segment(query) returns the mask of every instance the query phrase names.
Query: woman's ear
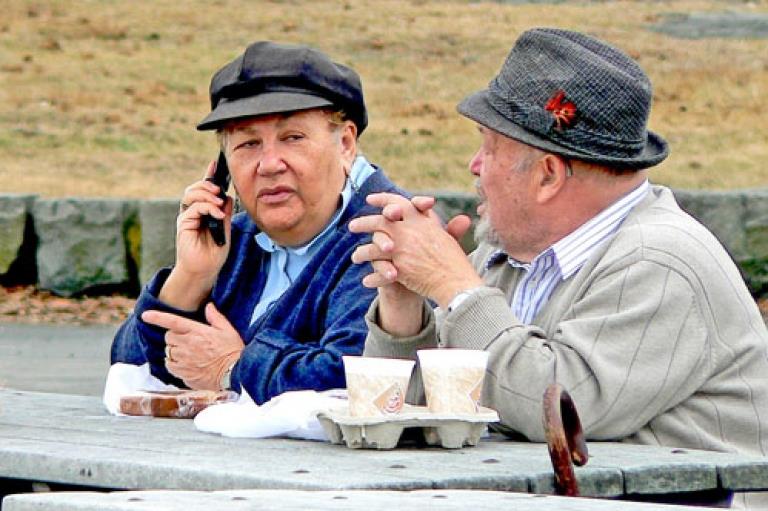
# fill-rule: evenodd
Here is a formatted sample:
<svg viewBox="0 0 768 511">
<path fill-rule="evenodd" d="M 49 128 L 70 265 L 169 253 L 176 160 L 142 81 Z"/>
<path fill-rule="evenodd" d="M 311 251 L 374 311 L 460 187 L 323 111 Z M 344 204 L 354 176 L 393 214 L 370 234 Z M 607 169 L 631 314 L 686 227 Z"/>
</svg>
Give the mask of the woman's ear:
<svg viewBox="0 0 768 511">
<path fill-rule="evenodd" d="M 343 125 L 340 128 L 341 132 L 340 137 L 341 155 L 345 167 L 346 172 L 351 166 L 357 153 L 357 127 L 352 121 L 345 121 Z"/>
</svg>

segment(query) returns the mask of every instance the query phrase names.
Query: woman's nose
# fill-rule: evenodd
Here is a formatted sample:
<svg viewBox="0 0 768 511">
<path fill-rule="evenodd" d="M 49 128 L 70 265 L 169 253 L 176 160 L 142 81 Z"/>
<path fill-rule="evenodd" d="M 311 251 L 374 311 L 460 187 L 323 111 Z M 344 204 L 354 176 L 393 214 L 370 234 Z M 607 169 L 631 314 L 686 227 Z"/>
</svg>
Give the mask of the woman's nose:
<svg viewBox="0 0 768 511">
<path fill-rule="evenodd" d="M 266 175 L 282 172 L 287 168 L 281 152 L 274 144 L 265 144 L 262 151 L 258 166 L 258 170 L 259 174 Z"/>
</svg>

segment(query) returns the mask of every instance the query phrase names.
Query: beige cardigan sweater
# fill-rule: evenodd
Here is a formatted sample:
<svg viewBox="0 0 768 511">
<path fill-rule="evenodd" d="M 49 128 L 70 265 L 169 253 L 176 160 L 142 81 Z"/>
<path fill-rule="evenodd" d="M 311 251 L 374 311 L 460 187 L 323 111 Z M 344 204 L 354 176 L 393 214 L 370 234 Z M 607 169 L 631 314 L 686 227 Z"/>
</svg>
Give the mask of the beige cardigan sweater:
<svg viewBox="0 0 768 511">
<path fill-rule="evenodd" d="M 482 402 L 499 411 L 503 426 L 537 442 L 544 439 L 541 415 L 542 397 L 547 384 L 558 381 L 574 398 L 588 438 L 765 455 L 768 451 L 768 335 L 765 324 L 734 263 L 714 236 L 704 227 L 680 209 L 668 188 L 653 186 L 648 196 L 627 217 L 615 237 L 597 250 L 579 272 L 558 286 L 531 326 L 521 324 L 508 306 L 521 272 L 505 262 L 483 269 L 493 249 L 482 244 L 470 257 L 487 284 L 450 313 L 425 307 L 423 331 L 411 338 L 393 338 L 376 325 L 377 300 L 366 315 L 370 330 L 364 355 L 415 358 L 415 349 L 437 345 L 488 350 L 490 354 Z M 417 373 L 411 388 L 411 399 L 420 399 L 421 381 Z"/>
</svg>

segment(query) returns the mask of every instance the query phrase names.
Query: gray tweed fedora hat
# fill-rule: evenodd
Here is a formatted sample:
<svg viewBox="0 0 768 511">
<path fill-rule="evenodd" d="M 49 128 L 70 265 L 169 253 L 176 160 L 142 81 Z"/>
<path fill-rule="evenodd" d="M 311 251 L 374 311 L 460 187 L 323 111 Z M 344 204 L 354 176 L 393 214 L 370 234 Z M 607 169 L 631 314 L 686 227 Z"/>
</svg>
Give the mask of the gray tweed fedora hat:
<svg viewBox="0 0 768 511">
<path fill-rule="evenodd" d="M 242 54 L 216 72 L 212 78 L 210 86 L 211 111 L 197 126 L 198 130 L 218 129 L 229 121 L 247 117 L 325 107 L 335 107 L 343 110 L 356 125 L 359 136 L 367 126 L 367 115 L 360 77 L 355 71 L 348 67 L 333 61 L 323 53 L 307 46 L 276 43 L 269 41 L 261 41 L 250 44 Z"/>
<path fill-rule="evenodd" d="M 648 77 L 634 60 L 619 50 L 597 39 L 580 33 L 556 29 L 538 28 L 524 32 L 513 47 L 499 73 L 489 84 L 488 88 L 468 96 L 457 107 L 459 113 L 485 126 L 521 142 L 564 157 L 626 169 L 642 169 L 658 164 L 668 155 L 668 146 L 664 138 L 646 129 L 652 98 L 652 89 Z"/>
</svg>

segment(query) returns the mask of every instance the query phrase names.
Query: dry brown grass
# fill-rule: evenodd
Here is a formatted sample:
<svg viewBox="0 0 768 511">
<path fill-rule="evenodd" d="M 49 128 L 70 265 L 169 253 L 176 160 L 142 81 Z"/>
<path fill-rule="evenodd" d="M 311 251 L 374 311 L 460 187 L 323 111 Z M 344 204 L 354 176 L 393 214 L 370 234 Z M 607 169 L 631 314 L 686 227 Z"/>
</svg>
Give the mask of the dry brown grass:
<svg viewBox="0 0 768 511">
<path fill-rule="evenodd" d="M 361 140 L 366 153 L 401 184 L 415 190 L 440 189 L 471 191 L 465 164 L 479 142 L 472 123 L 455 114 L 455 104 L 468 93 L 482 87 L 498 69 L 517 34 L 532 26 L 556 26 L 590 32 L 623 48 L 639 60 L 655 83 L 655 104 L 650 126 L 670 140 L 673 155 L 651 174 L 654 180 L 677 187 L 719 189 L 765 186 L 768 182 L 768 134 L 764 106 L 768 93 L 768 40 L 678 40 L 647 30 L 647 26 L 669 12 L 724 11 L 768 12 L 768 3 L 727 0 L 658 2 L 620 1 L 550 5 L 505 5 L 489 2 L 407 0 L 330 1 L 154 0 L 61 0 L 55 1 L 3 0 L 0 21 L 0 192 L 32 192 L 45 196 L 175 197 L 200 174 L 215 151 L 214 137 L 194 131 L 194 126 L 208 111 L 207 88 L 211 73 L 257 38 L 311 44 L 357 69 L 363 78 L 372 124 Z"/>
</svg>

